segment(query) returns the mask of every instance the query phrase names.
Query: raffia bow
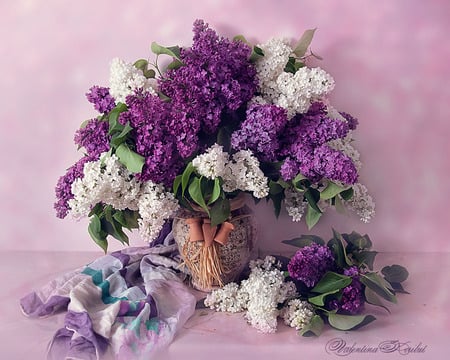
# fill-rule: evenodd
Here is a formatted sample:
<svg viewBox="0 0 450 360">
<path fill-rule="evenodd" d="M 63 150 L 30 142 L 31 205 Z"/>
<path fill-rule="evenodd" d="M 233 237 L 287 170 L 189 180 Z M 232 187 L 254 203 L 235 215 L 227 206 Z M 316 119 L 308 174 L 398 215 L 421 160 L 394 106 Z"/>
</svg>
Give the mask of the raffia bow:
<svg viewBox="0 0 450 360">
<path fill-rule="evenodd" d="M 228 242 L 229 235 L 234 229 L 234 225 L 230 222 L 225 222 L 219 226 L 211 226 L 211 220 L 208 218 L 195 217 L 186 219 L 186 223 L 189 227 L 189 240 L 185 242 L 183 249 L 184 261 L 190 270 L 192 274 L 198 281 L 199 287 L 205 289 L 211 289 L 215 283 L 216 285 L 223 286 L 222 276 L 226 271 L 223 266 L 219 254 L 219 246 L 224 245 Z M 189 242 L 196 242 L 203 241 L 204 243 L 195 255 L 191 257 L 187 256 L 187 246 L 189 246 Z"/>
<path fill-rule="evenodd" d="M 219 232 L 217 231 L 218 227 L 216 226 L 211 226 L 211 220 L 208 218 L 192 218 L 186 219 L 186 223 L 188 224 L 189 228 L 189 241 L 204 241 L 206 247 L 210 247 L 213 243 L 213 241 L 217 242 L 222 245 L 224 245 L 227 243 L 230 232 L 234 229 L 234 225 L 229 222 L 223 222 L 220 226 Z"/>
</svg>

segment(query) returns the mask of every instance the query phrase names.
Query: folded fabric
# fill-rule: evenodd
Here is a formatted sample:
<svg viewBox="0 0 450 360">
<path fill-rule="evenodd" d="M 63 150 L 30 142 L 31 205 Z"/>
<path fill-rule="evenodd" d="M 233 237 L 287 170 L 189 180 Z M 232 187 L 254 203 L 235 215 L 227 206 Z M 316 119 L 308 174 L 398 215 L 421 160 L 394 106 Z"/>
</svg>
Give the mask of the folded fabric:
<svg viewBox="0 0 450 360">
<path fill-rule="evenodd" d="M 33 292 L 21 299 L 20 303 L 24 314 L 30 317 L 45 317 L 66 309 L 64 327 L 56 332 L 49 346 L 48 359 L 100 359 L 110 346 L 117 359 L 147 359 L 170 344 L 175 334 L 195 311 L 196 298 L 182 282 L 186 275 L 178 270 L 179 258 L 177 247 L 170 232 L 163 242 L 154 247 L 133 247 L 106 255 L 83 267 L 67 273 L 50 282 L 37 291 Z"/>
</svg>

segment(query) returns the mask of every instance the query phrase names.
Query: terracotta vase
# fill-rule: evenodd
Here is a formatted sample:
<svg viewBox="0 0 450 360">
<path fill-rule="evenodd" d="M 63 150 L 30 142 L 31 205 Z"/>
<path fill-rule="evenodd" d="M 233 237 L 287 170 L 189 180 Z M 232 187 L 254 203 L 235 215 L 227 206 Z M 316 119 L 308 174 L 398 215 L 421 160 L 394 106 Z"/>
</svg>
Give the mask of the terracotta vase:
<svg viewBox="0 0 450 360">
<path fill-rule="evenodd" d="M 183 265 L 189 269 L 192 285 L 197 289 L 203 291 L 209 291 L 236 280 L 248 263 L 255 251 L 256 233 L 256 223 L 251 209 L 242 203 L 231 203 L 232 208 L 230 219 L 216 227 L 211 227 L 210 220 L 204 212 L 182 210 L 174 220 L 172 230 L 183 260 Z"/>
</svg>

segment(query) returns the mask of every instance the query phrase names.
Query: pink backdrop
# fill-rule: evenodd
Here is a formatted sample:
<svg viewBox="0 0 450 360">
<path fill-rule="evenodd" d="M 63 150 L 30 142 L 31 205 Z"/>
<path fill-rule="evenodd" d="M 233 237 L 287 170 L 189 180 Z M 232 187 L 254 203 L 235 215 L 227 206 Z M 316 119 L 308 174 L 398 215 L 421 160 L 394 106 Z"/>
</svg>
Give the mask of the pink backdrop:
<svg viewBox="0 0 450 360">
<path fill-rule="evenodd" d="M 83 120 L 93 117 L 95 113 L 83 95 L 91 85 L 107 85 L 109 61 L 116 56 L 129 61 L 150 56 L 149 45 L 154 40 L 167 45 L 190 45 L 191 25 L 195 18 L 202 18 L 224 35 L 245 34 L 249 40 L 265 42 L 271 36 L 298 37 L 306 28 L 318 27 L 312 49 L 324 58 L 321 66 L 333 75 L 337 83 L 333 96 L 333 105 L 360 118 L 356 147 L 360 149 L 365 166 L 362 173 L 362 180 L 369 188 L 377 203 L 377 217 L 367 226 L 352 216 L 327 215 L 314 232 L 329 237 L 331 225 L 341 232 L 356 230 L 370 235 L 379 251 L 450 251 L 448 209 L 450 189 L 446 178 L 450 172 L 449 142 L 450 60 L 449 24 L 450 6 L 448 1 L 336 0 L 289 0 L 140 1 L 35 1 L 34 0 L 1 1 L 1 62 L 0 151 L 2 164 L 0 174 L 1 248 L 23 250 L 98 250 L 87 234 L 87 221 L 57 220 L 53 212 L 54 186 L 59 176 L 80 156 L 72 142 L 74 132 Z M 276 222 L 268 207 L 262 206 L 256 210 L 260 220 L 261 247 L 273 250 L 279 248 L 279 241 L 307 231 L 304 225 L 294 224 L 284 216 Z M 141 244 L 137 238 L 132 244 Z"/>
</svg>

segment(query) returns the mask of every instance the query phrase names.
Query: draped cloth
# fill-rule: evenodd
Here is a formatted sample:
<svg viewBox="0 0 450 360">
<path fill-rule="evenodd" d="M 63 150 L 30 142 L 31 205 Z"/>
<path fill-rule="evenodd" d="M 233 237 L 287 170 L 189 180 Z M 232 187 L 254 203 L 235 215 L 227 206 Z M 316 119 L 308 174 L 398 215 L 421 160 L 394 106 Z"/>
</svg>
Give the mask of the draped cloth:
<svg viewBox="0 0 450 360">
<path fill-rule="evenodd" d="M 170 233 L 163 242 L 153 247 L 132 247 L 100 257 L 88 265 L 62 275 L 21 299 L 20 303 L 23 313 L 27 316 L 35 318 L 50 316 L 61 311 L 66 311 L 63 328 L 57 330 L 48 347 L 48 359 L 101 359 L 104 354 L 112 352 L 117 359 L 144 359 L 154 358 L 158 352 L 168 346 L 176 333 L 195 311 L 196 298 L 183 283 L 185 275 L 178 271 L 179 253 Z"/>
</svg>

